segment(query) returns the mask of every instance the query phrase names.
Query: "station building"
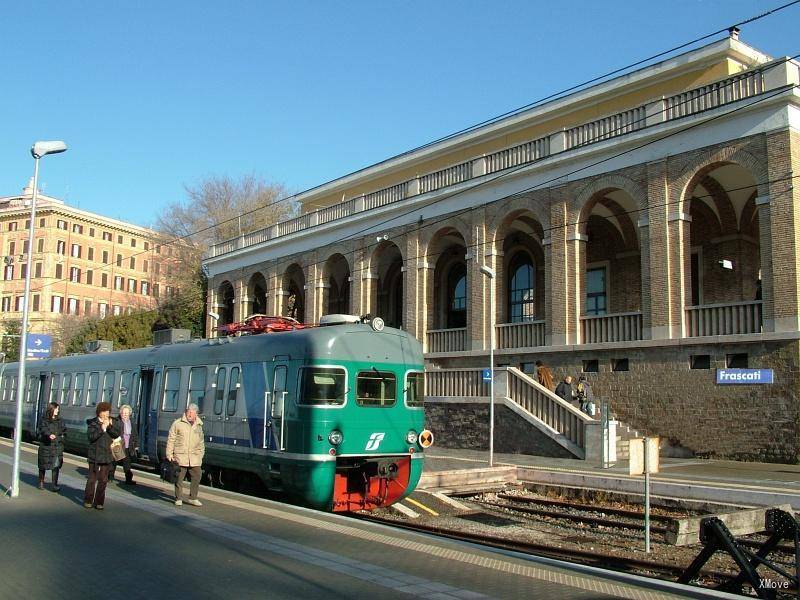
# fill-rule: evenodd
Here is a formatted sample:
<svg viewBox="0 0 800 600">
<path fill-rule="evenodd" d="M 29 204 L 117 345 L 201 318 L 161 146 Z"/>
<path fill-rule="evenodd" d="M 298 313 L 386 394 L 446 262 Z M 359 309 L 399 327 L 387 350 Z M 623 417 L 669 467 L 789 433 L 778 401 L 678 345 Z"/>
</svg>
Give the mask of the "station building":
<svg viewBox="0 0 800 600">
<path fill-rule="evenodd" d="M 28 268 L 32 268 L 31 279 L 30 333 L 52 333 L 58 330 L 58 321 L 65 315 L 101 318 L 112 315 L 127 314 L 135 309 L 155 309 L 159 298 L 173 292 L 169 279 L 176 260 L 169 245 L 164 245 L 156 231 L 66 205 L 65 201 L 38 192 L 34 248 L 29 249 L 30 215 L 33 179 L 20 194 L 0 198 L 0 241 L 3 275 L 0 285 L 0 324 L 9 320 L 22 321 L 25 276 Z"/>
<path fill-rule="evenodd" d="M 733 35 L 720 41 L 437 141 L 316 187 L 295 197 L 304 209 L 299 217 L 213 246 L 204 262 L 210 274 L 208 306 L 224 322 L 241 320 L 253 313 L 284 314 L 312 324 L 328 313 L 373 314 L 414 334 L 423 345 L 427 364 L 428 419 L 444 446 L 486 447 L 487 389 L 480 375 L 494 343 L 500 401 L 496 450 L 548 451 L 548 444 L 580 458 L 589 422 L 542 391 L 529 377 L 537 359 L 550 366 L 556 377 L 586 375 L 595 392 L 623 422 L 685 452 L 721 458 L 793 462 L 800 458 L 800 283 L 798 269 L 800 234 L 800 73 L 797 61 L 767 56 Z M 717 369 L 742 368 L 773 369 L 774 384 L 717 385 Z"/>
</svg>

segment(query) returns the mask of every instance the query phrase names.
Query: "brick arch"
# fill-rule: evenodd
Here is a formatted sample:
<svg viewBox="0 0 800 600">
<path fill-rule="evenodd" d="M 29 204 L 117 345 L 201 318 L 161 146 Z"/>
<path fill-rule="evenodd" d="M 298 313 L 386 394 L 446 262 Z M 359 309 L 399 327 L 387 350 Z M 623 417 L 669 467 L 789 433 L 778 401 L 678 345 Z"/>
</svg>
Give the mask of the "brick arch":
<svg viewBox="0 0 800 600">
<path fill-rule="evenodd" d="M 545 235 L 545 227 L 535 212 L 526 207 L 520 207 L 498 215 L 489 223 L 487 235 L 489 243 L 501 245 L 513 222 L 522 218 L 527 218 L 532 221 L 539 229 L 534 237 L 540 245 Z"/>
<path fill-rule="evenodd" d="M 683 169 L 683 173 L 675 178 L 673 189 L 678 190 L 677 211 L 686 212 L 687 195 L 711 172 L 721 166 L 732 164 L 740 166 L 751 174 L 754 180 L 758 195 L 768 195 L 768 182 L 767 167 L 765 162 L 758 159 L 748 151 L 738 147 L 728 146 L 715 151 L 707 151 L 697 159 Z"/>
<path fill-rule="evenodd" d="M 759 239 L 758 219 L 758 210 L 755 204 L 755 200 L 757 196 L 757 192 L 753 192 L 744 205 L 742 211 L 739 224 L 739 231 L 757 239 Z"/>
<path fill-rule="evenodd" d="M 646 189 L 634 180 L 619 174 L 605 175 L 595 178 L 585 186 L 581 190 L 575 197 L 575 204 L 581 208 L 579 220 L 583 222 L 590 213 L 593 206 L 592 201 L 596 201 L 610 191 L 617 189 L 624 191 L 632 198 L 637 209 L 644 211 L 648 207 Z"/>
<path fill-rule="evenodd" d="M 498 203 L 493 204 L 494 215 L 487 223 L 487 238 L 493 241 L 497 241 L 497 234 L 506 222 L 526 213 L 534 220 L 539 223 L 542 228 L 546 230 L 549 226 L 550 218 L 548 207 L 530 197 L 514 197 Z"/>
<path fill-rule="evenodd" d="M 351 261 L 348 257 L 349 253 L 343 252 L 339 252 L 329 251 L 326 259 L 322 263 L 322 275 L 323 279 L 327 279 L 330 275 L 329 270 L 330 265 L 332 264 L 332 260 L 338 257 L 342 257 L 345 262 L 347 266 L 348 272 L 352 273 L 353 269 L 353 264 L 352 266 Z"/>
<path fill-rule="evenodd" d="M 705 188 L 709 193 L 718 213 L 720 223 L 723 233 L 730 234 L 738 232 L 738 224 L 736 214 L 727 192 L 719 183 L 716 179 L 707 174 L 698 184 Z"/>
<path fill-rule="evenodd" d="M 374 266 L 378 264 L 382 254 L 392 247 L 398 248 L 397 249 L 404 265 L 406 262 L 406 257 L 404 248 L 405 244 L 399 244 L 391 239 L 378 243 L 366 256 L 366 261 L 365 269 L 372 270 Z"/>
<path fill-rule="evenodd" d="M 616 218 L 620 228 L 624 246 L 626 250 L 635 250 L 639 248 L 638 231 L 634 225 L 630 214 L 617 202 L 610 198 L 604 197 L 598 198 L 598 203 L 606 207 Z M 584 228 L 588 231 L 588 218 Z"/>
<path fill-rule="evenodd" d="M 466 246 L 470 245 L 470 225 L 457 217 L 453 217 L 437 224 L 436 228 L 426 229 L 420 237 L 420 258 L 429 256 L 431 247 L 443 233 L 449 230 L 453 230 L 461 236 Z"/>
</svg>

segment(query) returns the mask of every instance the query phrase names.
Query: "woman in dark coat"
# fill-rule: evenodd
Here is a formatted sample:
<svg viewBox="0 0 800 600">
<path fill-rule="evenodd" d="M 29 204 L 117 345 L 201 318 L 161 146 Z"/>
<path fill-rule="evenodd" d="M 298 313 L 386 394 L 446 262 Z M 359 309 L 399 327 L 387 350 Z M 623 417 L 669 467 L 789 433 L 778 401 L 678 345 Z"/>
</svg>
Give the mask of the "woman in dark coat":
<svg viewBox="0 0 800 600">
<path fill-rule="evenodd" d="M 87 436 L 89 444 L 87 455 L 89 466 L 88 480 L 85 488 L 84 507 L 89 508 L 95 507 L 99 510 L 103 510 L 106 489 L 110 467 L 114 461 L 111 449 L 111 444 L 114 439 L 120 436 L 120 430 L 118 425 L 114 423 L 110 416 L 111 405 L 107 402 L 100 402 L 96 407 L 96 417 L 87 420 Z"/>
<path fill-rule="evenodd" d="M 38 426 L 37 435 L 39 442 L 38 457 L 39 479 L 38 487 L 43 490 L 46 471 L 52 470 L 52 491 L 57 492 L 61 489 L 58 485 L 59 471 L 63 463 L 64 440 L 66 433 L 66 427 L 59 415 L 60 406 L 56 403 L 51 401 L 48 405 L 45 417 Z"/>
</svg>

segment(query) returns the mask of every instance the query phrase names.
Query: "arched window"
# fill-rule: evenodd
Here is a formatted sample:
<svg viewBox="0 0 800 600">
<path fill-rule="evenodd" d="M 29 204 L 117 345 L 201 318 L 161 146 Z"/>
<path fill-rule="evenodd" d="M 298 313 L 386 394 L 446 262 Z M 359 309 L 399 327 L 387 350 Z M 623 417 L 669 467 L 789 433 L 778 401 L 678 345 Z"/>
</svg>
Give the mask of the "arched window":
<svg viewBox="0 0 800 600">
<path fill-rule="evenodd" d="M 452 267 L 448 274 L 447 283 L 447 328 L 461 328 L 466 327 L 466 310 L 467 300 L 466 277 L 466 267 L 462 264 L 458 264 Z"/>
<path fill-rule="evenodd" d="M 508 295 L 508 313 L 510 322 L 515 323 L 534 320 L 535 316 L 535 272 L 532 258 L 525 252 L 518 252 L 513 258 L 509 266 Z"/>
</svg>

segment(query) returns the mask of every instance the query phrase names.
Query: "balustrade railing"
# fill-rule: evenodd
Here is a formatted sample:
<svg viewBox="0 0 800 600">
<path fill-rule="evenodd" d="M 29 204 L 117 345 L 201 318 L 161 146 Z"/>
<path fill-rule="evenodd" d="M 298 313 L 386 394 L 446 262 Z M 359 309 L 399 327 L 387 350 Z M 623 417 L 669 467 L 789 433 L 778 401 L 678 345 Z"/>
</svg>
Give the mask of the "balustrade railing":
<svg viewBox="0 0 800 600">
<path fill-rule="evenodd" d="M 549 136 L 547 136 L 487 155 L 486 158 L 486 173 L 492 173 L 538 160 L 549 155 L 550 151 Z"/>
<path fill-rule="evenodd" d="M 497 346 L 499 349 L 532 347 L 545 345 L 545 322 L 542 320 L 517 323 L 500 324 L 496 325 Z"/>
<path fill-rule="evenodd" d="M 581 316 L 582 343 L 596 343 L 630 341 L 641 340 L 643 330 L 641 313 L 637 312 L 601 315 Z"/>
<path fill-rule="evenodd" d="M 429 330 L 427 333 L 427 352 L 451 352 L 462 351 L 466 349 L 466 328 L 456 328 L 452 329 Z"/>
<path fill-rule="evenodd" d="M 571 128 L 566 130 L 566 150 L 579 146 L 593 143 L 626 134 L 645 127 L 646 123 L 646 105 L 638 107 Z"/>
<path fill-rule="evenodd" d="M 419 177 L 420 194 L 456 184 L 472 178 L 472 161 L 470 161 L 450 167 L 425 175 Z"/>
<path fill-rule="evenodd" d="M 694 114 L 759 94 L 764 91 L 762 70 L 755 70 L 738 75 L 666 98 L 664 107 L 666 121 Z"/>
<path fill-rule="evenodd" d="M 482 369 L 476 368 L 464 368 L 462 369 L 433 369 L 425 371 L 425 397 L 489 397 L 489 383 L 482 380 Z"/>
<path fill-rule="evenodd" d="M 384 205 L 403 200 L 412 194 L 429 192 L 470 180 L 474 174 L 492 173 L 550 156 L 552 136 L 546 136 L 495 152 L 484 157 L 460 163 L 419 177 L 419 185 L 411 192 L 407 181 L 363 195 L 363 206 L 358 206 L 351 200 L 277 224 L 274 228 L 265 228 L 265 234 L 225 241 L 210 247 L 209 256 L 213 257 L 324 223 L 346 218 L 357 212 L 367 211 Z M 760 94 L 765 91 L 763 70 L 757 69 L 653 102 L 659 116 L 654 122 L 670 121 Z M 573 127 L 553 135 L 565 135 L 564 149 L 568 150 L 633 132 L 646 127 L 648 105 L 642 105 L 625 111 Z M 485 160 L 485 171 L 479 170 L 473 173 L 473 164 L 477 160 Z"/>
<path fill-rule="evenodd" d="M 593 419 L 562 399 L 530 377 L 513 367 L 508 367 L 508 396 L 515 402 L 535 417 L 579 447 L 585 450 L 585 424 L 593 421 Z"/>
<path fill-rule="evenodd" d="M 762 301 L 749 301 L 732 303 L 692 306 L 686 308 L 686 336 L 691 337 L 761 333 L 763 323 L 763 312 Z"/>
</svg>

